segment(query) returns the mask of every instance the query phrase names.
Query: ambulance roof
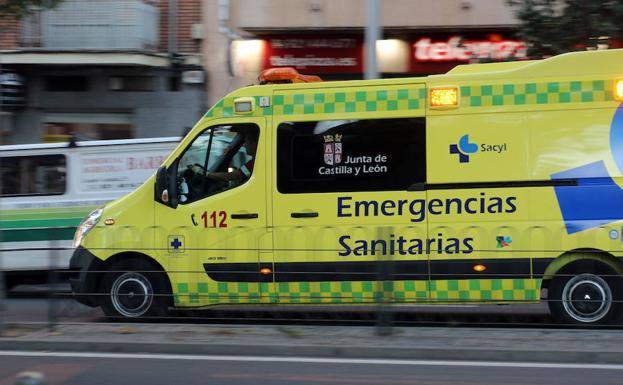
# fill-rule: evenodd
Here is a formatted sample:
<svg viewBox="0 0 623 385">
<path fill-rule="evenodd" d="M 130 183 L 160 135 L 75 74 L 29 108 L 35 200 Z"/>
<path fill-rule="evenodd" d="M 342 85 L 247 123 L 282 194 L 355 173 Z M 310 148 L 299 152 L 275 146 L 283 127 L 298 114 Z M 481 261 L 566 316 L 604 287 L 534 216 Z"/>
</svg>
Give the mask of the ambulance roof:
<svg viewBox="0 0 623 385">
<path fill-rule="evenodd" d="M 427 99 L 426 90 L 435 87 L 460 87 L 468 92 L 473 88 L 476 97 L 468 101 L 469 94 L 462 94 L 461 109 L 450 113 L 466 112 L 468 107 L 475 111 L 481 107 L 526 108 L 533 103 L 530 90 L 548 88 L 552 98 L 547 98 L 547 104 L 563 103 L 569 95 L 557 95 L 573 85 L 573 93 L 578 83 L 580 87 L 582 102 L 607 102 L 611 100 L 610 94 L 615 79 L 623 77 L 623 49 L 608 50 L 572 52 L 541 60 L 465 65 L 459 66 L 445 74 L 417 77 L 364 80 L 299 83 L 282 83 L 250 86 L 238 89 L 217 102 L 204 116 L 204 120 L 220 117 L 242 117 L 245 113 L 234 113 L 234 102 L 242 97 L 254 100 L 255 109 L 246 116 L 292 116 L 350 114 L 354 116 L 387 114 L 392 116 L 422 114 L 426 111 Z M 517 102 L 504 99 L 503 94 L 497 95 L 495 102 L 488 97 L 494 87 L 512 89 Z M 486 103 L 482 102 L 480 91 L 485 92 Z"/>
</svg>

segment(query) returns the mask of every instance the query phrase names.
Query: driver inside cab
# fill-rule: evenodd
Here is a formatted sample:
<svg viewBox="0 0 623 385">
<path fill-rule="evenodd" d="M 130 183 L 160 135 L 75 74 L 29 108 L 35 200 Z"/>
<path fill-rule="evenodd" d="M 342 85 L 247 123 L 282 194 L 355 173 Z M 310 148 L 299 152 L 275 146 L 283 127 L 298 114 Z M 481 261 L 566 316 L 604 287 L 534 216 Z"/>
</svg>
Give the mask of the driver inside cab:
<svg viewBox="0 0 623 385">
<path fill-rule="evenodd" d="M 258 144 L 259 131 L 255 125 L 239 125 L 235 126 L 220 126 L 206 130 L 196 138 L 181 157 L 178 167 L 178 183 L 179 199 L 181 203 L 191 202 L 241 185 L 249 179 L 252 173 Z"/>
<path fill-rule="evenodd" d="M 257 135 L 248 131 L 241 132 L 242 140 L 242 145 L 250 159 L 239 168 L 226 172 L 209 172 L 207 175 L 208 178 L 223 182 L 246 180 L 251 176 L 253 169 L 258 142 Z"/>
</svg>

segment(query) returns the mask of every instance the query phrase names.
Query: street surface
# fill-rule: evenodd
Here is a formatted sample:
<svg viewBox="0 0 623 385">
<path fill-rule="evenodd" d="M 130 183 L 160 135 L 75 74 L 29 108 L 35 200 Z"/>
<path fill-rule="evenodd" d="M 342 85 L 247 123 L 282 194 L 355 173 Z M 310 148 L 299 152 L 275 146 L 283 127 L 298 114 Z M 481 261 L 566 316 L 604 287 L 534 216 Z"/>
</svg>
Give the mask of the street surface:
<svg viewBox="0 0 623 385">
<path fill-rule="evenodd" d="M 449 384 L 472 385 L 532 385 L 563 384 L 567 385 L 606 384 L 620 384 L 620 379 L 623 374 L 623 365 L 549 364 L 525 363 L 442 361 L 374 360 L 362 359 L 258 357 L 248 356 L 237 357 L 94 353 L 0 352 L 0 385 L 14 384 L 15 375 L 26 370 L 44 374 L 46 385 L 98 385 L 129 384 L 168 385 L 172 384 L 251 385 L 280 385 L 285 384 L 312 385 L 321 384 L 410 385 L 434 385 Z"/>
<path fill-rule="evenodd" d="M 357 308 L 343 306 L 327 308 L 316 307 L 311 309 L 291 306 L 287 307 L 262 307 L 217 309 L 187 312 L 173 312 L 169 317 L 150 321 L 178 322 L 182 324 L 195 323 L 273 323 L 280 324 L 297 323 L 330 324 L 334 323 L 373 324 L 377 322 L 376 308 L 372 306 Z M 412 325 L 443 326 L 462 325 L 542 327 L 547 327 L 551 322 L 547 314 L 547 310 L 537 305 L 524 305 L 522 306 L 468 306 L 460 307 L 430 306 L 394 307 L 390 309 L 397 311 L 394 317 L 396 323 L 407 326 Z M 56 299 L 51 301 L 43 298 L 10 298 L 5 301 L 5 311 L 0 313 L 0 317 L 4 322 L 15 323 L 44 323 L 52 320 L 56 322 L 109 322 L 99 308 L 89 308 L 70 299 Z"/>
<path fill-rule="evenodd" d="M 172 314 L 170 318 L 131 323 L 110 322 L 98 309 L 88 308 L 68 298 L 49 299 L 46 292 L 26 291 L 11 292 L 0 317 L 6 326 L 0 340 L 0 385 L 13 385 L 19 373 L 27 371 L 44 375 L 45 385 L 138 384 L 225 384 L 230 385 L 295 384 L 431 385 L 454 384 L 468 385 L 507 384 L 619 384 L 623 372 L 623 334 L 616 328 L 581 330 L 552 326 L 544 305 L 442 307 L 436 306 L 394 307 L 396 324 L 390 335 L 377 335 L 375 307 L 340 307 L 331 309 L 300 307 L 213 310 Z"/>
</svg>

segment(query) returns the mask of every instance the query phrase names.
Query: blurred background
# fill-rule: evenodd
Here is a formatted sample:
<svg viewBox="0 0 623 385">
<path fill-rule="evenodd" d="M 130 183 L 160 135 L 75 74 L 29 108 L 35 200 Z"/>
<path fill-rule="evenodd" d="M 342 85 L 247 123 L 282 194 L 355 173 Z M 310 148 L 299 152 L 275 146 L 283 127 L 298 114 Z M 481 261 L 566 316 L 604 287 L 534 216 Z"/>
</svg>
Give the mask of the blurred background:
<svg viewBox="0 0 623 385">
<path fill-rule="evenodd" d="M 131 0 L 1 0 L 0 5 L 0 144 L 9 144 L 67 141 L 73 133 L 79 139 L 118 139 L 178 136 L 194 124 L 207 109 L 229 91 L 254 82 L 262 69 L 289 65 L 303 73 L 320 75 L 325 80 L 362 79 L 367 66 L 373 66 L 375 77 L 411 77 L 444 73 L 458 64 L 538 58 L 573 50 L 614 48 L 622 45 L 623 1 L 539 0 Z M 376 28 L 375 61 L 365 59 L 366 27 Z"/>
</svg>

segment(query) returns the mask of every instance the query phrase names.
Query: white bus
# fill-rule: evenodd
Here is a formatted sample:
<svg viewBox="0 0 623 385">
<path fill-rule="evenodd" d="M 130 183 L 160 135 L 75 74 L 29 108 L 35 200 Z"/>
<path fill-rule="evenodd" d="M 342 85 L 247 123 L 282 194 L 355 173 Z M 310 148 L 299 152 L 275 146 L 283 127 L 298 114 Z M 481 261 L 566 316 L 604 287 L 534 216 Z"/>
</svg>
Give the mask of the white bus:
<svg viewBox="0 0 623 385">
<path fill-rule="evenodd" d="M 0 249 L 0 268 L 6 272 L 5 277 L 8 288 L 17 284 L 45 282 L 51 269 L 63 270 L 68 268 L 72 242 L 75 229 L 90 211 L 135 189 L 151 176 L 182 138 L 175 137 L 159 138 L 97 141 L 0 146 L 0 240 L 2 245 Z M 50 248 L 57 249 L 53 253 Z"/>
</svg>

